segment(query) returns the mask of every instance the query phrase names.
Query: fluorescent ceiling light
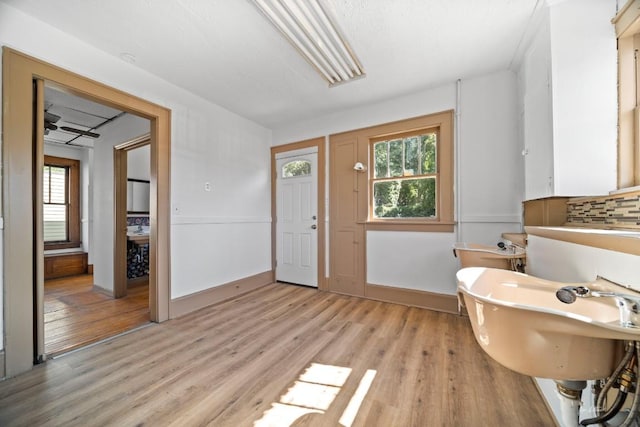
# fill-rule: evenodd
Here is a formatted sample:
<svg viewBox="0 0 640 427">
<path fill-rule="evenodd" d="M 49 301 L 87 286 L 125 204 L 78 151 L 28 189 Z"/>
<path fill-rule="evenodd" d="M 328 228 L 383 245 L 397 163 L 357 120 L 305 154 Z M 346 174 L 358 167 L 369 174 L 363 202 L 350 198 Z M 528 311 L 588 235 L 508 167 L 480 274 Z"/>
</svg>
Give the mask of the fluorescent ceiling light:
<svg viewBox="0 0 640 427">
<path fill-rule="evenodd" d="M 330 86 L 360 78 L 365 76 L 364 70 L 335 23 L 330 17 L 320 0 L 253 0 L 257 7 L 319 73 L 327 80 Z"/>
</svg>

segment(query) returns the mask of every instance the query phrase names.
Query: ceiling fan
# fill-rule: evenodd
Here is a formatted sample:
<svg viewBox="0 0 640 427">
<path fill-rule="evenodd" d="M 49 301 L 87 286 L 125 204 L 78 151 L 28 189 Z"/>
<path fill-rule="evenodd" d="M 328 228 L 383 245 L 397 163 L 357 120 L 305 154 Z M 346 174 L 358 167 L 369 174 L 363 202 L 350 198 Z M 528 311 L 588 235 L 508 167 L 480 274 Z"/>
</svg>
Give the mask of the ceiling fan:
<svg viewBox="0 0 640 427">
<path fill-rule="evenodd" d="M 74 133 L 83 136 L 94 138 L 99 138 L 100 134 L 93 132 L 85 130 L 75 128 L 67 126 L 57 126 L 56 124 L 62 117 L 46 111 L 44 113 L 44 134 L 48 135 L 49 131 L 52 130 L 54 131 L 59 129 L 68 132 Z"/>
</svg>

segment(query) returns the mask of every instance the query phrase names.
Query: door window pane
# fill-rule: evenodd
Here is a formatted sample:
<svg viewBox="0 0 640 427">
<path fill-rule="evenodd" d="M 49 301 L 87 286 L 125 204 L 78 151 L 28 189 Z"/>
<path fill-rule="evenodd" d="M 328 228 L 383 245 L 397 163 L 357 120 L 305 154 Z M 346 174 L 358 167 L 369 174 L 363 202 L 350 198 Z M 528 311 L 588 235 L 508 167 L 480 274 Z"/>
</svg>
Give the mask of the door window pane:
<svg viewBox="0 0 640 427">
<path fill-rule="evenodd" d="M 282 166 L 282 174 L 283 178 L 287 178 L 303 176 L 311 175 L 311 162 L 304 160 L 297 160 L 287 163 Z"/>
</svg>

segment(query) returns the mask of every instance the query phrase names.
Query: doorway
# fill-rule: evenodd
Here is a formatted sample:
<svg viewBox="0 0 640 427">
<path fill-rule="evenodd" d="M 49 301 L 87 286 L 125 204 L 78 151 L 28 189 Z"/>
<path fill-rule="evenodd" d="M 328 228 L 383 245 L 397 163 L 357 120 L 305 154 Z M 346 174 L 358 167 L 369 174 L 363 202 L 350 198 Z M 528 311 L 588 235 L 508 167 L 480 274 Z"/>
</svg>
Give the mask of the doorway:
<svg viewBox="0 0 640 427">
<path fill-rule="evenodd" d="M 276 180 L 277 217 L 276 228 L 276 251 L 277 255 L 275 275 L 277 281 L 317 287 L 318 283 L 317 236 L 317 146 L 309 148 L 276 154 L 277 175 Z"/>
<path fill-rule="evenodd" d="M 50 358 L 149 323 L 148 280 L 140 283 L 131 294 L 117 292 L 114 278 L 119 276 L 117 269 L 110 275 L 111 264 L 123 268 L 109 259 L 109 254 L 102 251 L 105 239 L 111 241 L 114 237 L 103 230 L 110 219 L 97 213 L 114 209 L 113 197 L 103 197 L 111 191 L 113 171 L 105 167 L 105 158 L 112 156 L 112 147 L 128 135 L 146 134 L 147 154 L 132 164 L 135 175 L 149 179 L 150 164 L 148 146 L 149 121 L 101 104 L 44 85 L 44 123 L 35 123 L 44 127 L 43 142 L 37 141 L 35 146 L 44 146 L 44 176 L 35 179 L 43 181 L 43 210 L 36 212 L 36 241 L 40 239 L 39 223 L 42 223 L 42 236 L 44 247 L 44 358 Z M 149 189 L 147 185 L 146 208 L 136 219 L 146 221 L 146 245 L 140 244 L 140 251 L 148 255 L 148 213 Z M 36 285 L 36 294 L 40 294 L 40 281 Z M 146 266 L 148 271 L 148 256 L 145 256 Z M 36 313 L 41 310 L 38 302 Z M 36 159 L 38 165 L 42 159 Z"/>
<path fill-rule="evenodd" d="M 5 376 L 11 376 L 29 370 L 42 354 L 42 342 L 40 336 L 34 332 L 43 329 L 34 307 L 34 299 L 43 297 L 36 295 L 35 285 L 42 271 L 42 266 L 38 266 L 39 243 L 35 231 L 34 211 L 39 205 L 34 177 L 34 152 L 32 143 L 35 139 L 34 115 L 44 107 L 33 109 L 34 79 L 40 79 L 53 87 L 150 120 L 151 171 L 150 242 L 149 313 L 152 321 L 163 321 L 169 318 L 169 219 L 170 111 L 162 107 L 5 47 L 3 51 L 3 103 L 12 107 L 3 109 L 3 193 L 4 247 L 12 249 L 3 251 L 5 326 Z M 24 285 L 33 282 L 33 287 Z"/>
<path fill-rule="evenodd" d="M 119 298 L 128 295 L 130 289 L 148 285 L 151 267 L 149 262 L 150 242 L 149 236 L 150 224 L 149 212 L 150 200 L 150 171 L 149 167 L 150 147 L 150 138 L 148 134 L 119 144 L 114 147 L 114 206 L 115 210 L 114 263 L 114 297 Z"/>
<path fill-rule="evenodd" d="M 325 217 L 325 141 L 323 137 L 271 148 L 272 186 L 272 253 L 273 266 L 276 281 L 317 287 L 321 290 L 326 290 L 325 279 L 325 244 L 326 236 Z"/>
</svg>

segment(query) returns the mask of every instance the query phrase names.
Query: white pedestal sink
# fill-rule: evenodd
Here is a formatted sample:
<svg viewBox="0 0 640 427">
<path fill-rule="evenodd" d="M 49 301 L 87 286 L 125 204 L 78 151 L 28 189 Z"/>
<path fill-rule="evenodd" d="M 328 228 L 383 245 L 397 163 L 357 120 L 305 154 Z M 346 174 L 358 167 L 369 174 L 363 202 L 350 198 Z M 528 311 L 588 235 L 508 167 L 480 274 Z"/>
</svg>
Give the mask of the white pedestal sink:
<svg viewBox="0 0 640 427">
<path fill-rule="evenodd" d="M 569 283 L 549 281 L 513 271 L 489 268 L 472 267 L 461 269 L 457 274 L 459 298 L 467 309 L 475 336 L 481 347 L 497 362 L 517 372 L 535 377 L 563 380 L 584 380 L 606 378 L 611 374 L 620 358 L 622 350 L 622 340 L 640 340 L 640 329 L 621 325 L 619 309 L 613 298 L 580 299 L 571 304 L 564 304 L 556 298 L 556 291 L 565 286 L 586 286 L 594 290 L 620 292 L 621 288 L 604 280 L 587 283 Z M 632 290 L 622 289 L 625 293 L 639 295 Z"/>
</svg>

